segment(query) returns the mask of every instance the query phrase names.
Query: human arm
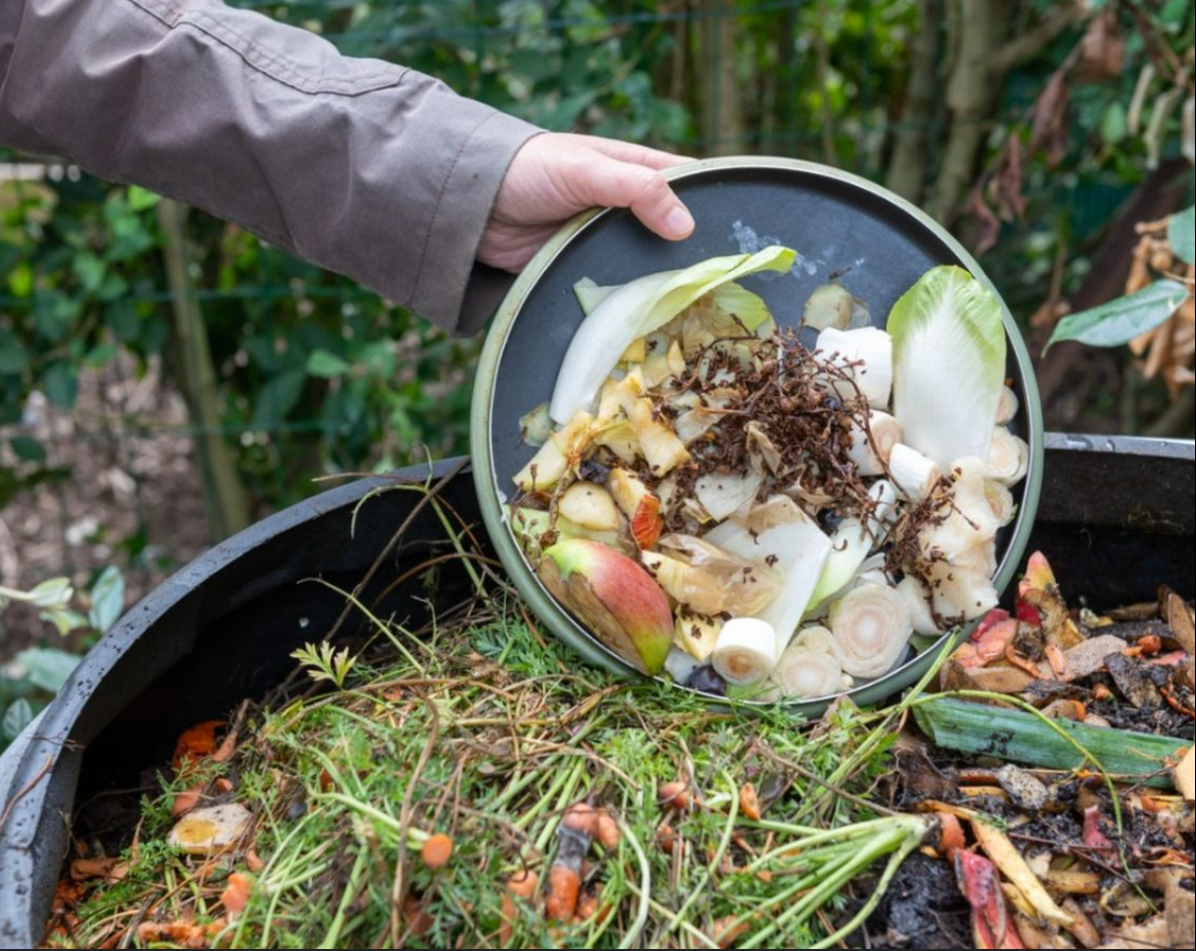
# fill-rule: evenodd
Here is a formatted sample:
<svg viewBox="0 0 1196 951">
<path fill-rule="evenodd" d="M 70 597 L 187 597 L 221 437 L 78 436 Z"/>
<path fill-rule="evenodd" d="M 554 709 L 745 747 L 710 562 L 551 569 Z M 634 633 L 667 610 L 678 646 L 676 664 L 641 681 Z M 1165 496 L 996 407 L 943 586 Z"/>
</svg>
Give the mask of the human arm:
<svg viewBox="0 0 1196 951">
<path fill-rule="evenodd" d="M 459 334 L 475 331 L 502 288 L 490 267 L 517 271 L 560 223 L 589 206 L 609 204 L 630 207 L 648 227 L 669 238 L 685 237 L 693 223 L 659 172 L 678 157 L 613 140 L 571 135 L 537 135 L 537 128 L 454 93 L 437 80 L 389 62 L 343 57 L 330 44 L 310 33 L 208 0 L 6 0 L 0 12 L 0 143 L 68 158 L 101 177 L 144 186 L 232 221 L 292 253 L 339 272 Z"/>
<path fill-rule="evenodd" d="M 29 151 L 61 156 L 106 179 L 142 185 L 237 223 L 281 248 L 350 277 L 449 329 L 462 331 L 462 297 L 474 267 L 475 254 L 510 159 L 537 128 L 452 92 L 436 79 L 378 60 L 346 58 L 314 34 L 207 0 L 7 0 L 0 7 L 0 142 Z"/>
</svg>

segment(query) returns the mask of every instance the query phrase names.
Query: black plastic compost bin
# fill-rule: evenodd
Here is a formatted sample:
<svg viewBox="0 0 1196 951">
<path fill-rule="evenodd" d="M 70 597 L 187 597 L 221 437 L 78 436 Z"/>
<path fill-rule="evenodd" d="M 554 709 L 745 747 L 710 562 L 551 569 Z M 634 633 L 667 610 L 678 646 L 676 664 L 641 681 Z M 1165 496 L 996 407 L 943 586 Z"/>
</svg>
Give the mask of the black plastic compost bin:
<svg viewBox="0 0 1196 951">
<path fill-rule="evenodd" d="M 368 499 L 358 514 L 356 536 L 349 535 L 353 509 L 381 480 L 363 480 L 328 491 L 251 527 L 194 561 L 128 612 L 81 664 L 60 696 L 0 762 L 0 813 L 8 816 L 0 830 L 0 948 L 29 948 L 39 943 L 66 852 L 73 808 L 104 791 L 134 786 L 141 772 L 168 760 L 179 732 L 198 721 L 223 716 L 244 697 L 260 697 L 293 669 L 292 649 L 323 636 L 345 605 L 342 597 L 324 585 L 299 582 L 318 576 L 346 590 L 356 585 L 422 497 L 414 491 L 390 491 Z M 1086 594 L 1093 608 L 1149 599 L 1163 581 L 1190 599 L 1194 584 L 1194 450 L 1191 442 L 1055 435 L 1047 435 L 1046 478 L 1032 547 L 1046 551 L 1065 591 Z M 446 548 L 443 530 L 429 506 L 423 507 L 366 592 L 379 593 L 403 570 Z M 473 486 L 463 459 L 438 463 L 431 478 L 445 478 L 444 499 L 469 519 L 479 518 Z M 427 612 L 425 580 L 415 578 L 388 595 L 382 610 L 418 622 Z M 445 561 L 435 592 L 441 606 L 454 605 L 466 595 L 467 578 Z M 426 467 L 401 473 L 421 485 L 430 475 Z"/>
</svg>

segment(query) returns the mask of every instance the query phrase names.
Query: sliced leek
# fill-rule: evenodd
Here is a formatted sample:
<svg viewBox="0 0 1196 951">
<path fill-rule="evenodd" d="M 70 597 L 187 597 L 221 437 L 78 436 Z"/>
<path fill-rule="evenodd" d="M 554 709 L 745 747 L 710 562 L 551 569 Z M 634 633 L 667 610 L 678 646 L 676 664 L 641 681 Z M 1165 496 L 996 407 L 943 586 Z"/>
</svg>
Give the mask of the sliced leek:
<svg viewBox="0 0 1196 951">
<path fill-rule="evenodd" d="M 893 448 L 901 442 L 902 432 L 900 423 L 891 415 L 882 411 L 874 410 L 869 413 L 867 429 L 860 423 L 854 423 L 850 436 L 851 442 L 847 457 L 855 466 L 858 474 L 867 477 L 884 475 Z"/>
<path fill-rule="evenodd" d="M 1012 492 L 1009 487 L 1002 483 L 994 480 L 986 480 L 984 489 L 993 513 L 1002 528 L 1012 522 L 1016 513 L 1016 505 Z"/>
<path fill-rule="evenodd" d="M 743 617 L 727 621 L 721 629 L 711 658 L 715 671 L 729 683 L 742 686 L 758 683 L 768 677 L 776 665 L 780 655 L 777 632 L 768 622 L 757 618 Z"/>
<path fill-rule="evenodd" d="M 997 406 L 996 425 L 1004 425 L 1010 423 L 1016 416 L 1020 406 L 1020 402 L 1014 390 L 1007 385 L 1003 384 Z"/>
<path fill-rule="evenodd" d="M 1027 443 L 1010 432 L 1007 428 L 998 426 L 993 431 L 988 454 L 986 458 L 986 477 L 1010 485 L 1017 483 L 1025 477 L 1028 468 L 1029 450 Z"/>
<path fill-rule="evenodd" d="M 917 502 L 926 498 L 938 483 L 942 474 L 940 467 L 935 461 L 904 444 L 900 443 L 892 447 L 888 462 L 890 477 L 899 495 L 906 500 Z"/>
<path fill-rule="evenodd" d="M 908 611 L 914 633 L 923 636 L 937 636 L 940 632 L 931 611 L 930 593 L 926 586 L 913 576 L 906 576 L 894 588 Z"/>
<path fill-rule="evenodd" d="M 853 589 L 832 605 L 829 614 L 830 628 L 834 636 L 842 669 L 854 677 L 876 678 L 888 672 L 906 650 L 913 628 L 905 602 L 891 587 L 866 583 Z"/>
<path fill-rule="evenodd" d="M 780 689 L 783 696 L 814 698 L 834 694 L 840 691 L 843 672 L 838 659 L 834 654 L 812 650 L 795 641 L 782 655 L 772 672 L 772 680 Z"/>
<path fill-rule="evenodd" d="M 842 399 L 849 400 L 861 395 L 866 398 L 870 406 L 877 409 L 886 409 L 889 404 L 893 378 L 892 341 L 885 331 L 872 327 L 843 331 L 831 327 L 820 332 L 816 345 L 816 351 L 831 364 L 843 370 L 850 380 L 835 381 L 830 384 Z"/>
</svg>

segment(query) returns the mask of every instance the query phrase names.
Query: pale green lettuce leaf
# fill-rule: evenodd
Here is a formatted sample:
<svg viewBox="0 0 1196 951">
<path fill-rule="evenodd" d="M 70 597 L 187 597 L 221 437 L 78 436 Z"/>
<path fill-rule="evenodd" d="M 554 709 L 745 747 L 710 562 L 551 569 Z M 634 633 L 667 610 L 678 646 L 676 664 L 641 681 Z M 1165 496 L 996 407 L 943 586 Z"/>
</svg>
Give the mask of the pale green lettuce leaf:
<svg viewBox="0 0 1196 951">
<path fill-rule="evenodd" d="M 712 298 L 715 304 L 722 310 L 737 317 L 749 331 L 754 332 L 772 317 L 762 298 L 735 282 L 729 282 L 713 290 Z M 587 316 L 611 294 L 623 285 L 599 285 L 587 276 L 575 283 L 573 289 L 583 312 Z"/>
<path fill-rule="evenodd" d="M 587 316 L 612 293 L 623 285 L 616 285 L 600 286 L 586 276 L 574 284 L 573 290 L 583 312 Z"/>
<path fill-rule="evenodd" d="M 721 310 L 736 317 L 749 332 L 756 333 L 766 322 L 771 320 L 771 314 L 762 298 L 738 284 L 733 282 L 729 282 L 715 289 L 712 296 L 715 305 Z"/>
<path fill-rule="evenodd" d="M 903 428 L 903 442 L 945 467 L 962 457 L 987 457 L 1006 369 L 1006 340 L 1000 301 L 966 270 L 955 266 L 940 266 L 927 271 L 893 306 L 886 328 L 893 340 L 894 383 L 893 411 Z"/>
</svg>

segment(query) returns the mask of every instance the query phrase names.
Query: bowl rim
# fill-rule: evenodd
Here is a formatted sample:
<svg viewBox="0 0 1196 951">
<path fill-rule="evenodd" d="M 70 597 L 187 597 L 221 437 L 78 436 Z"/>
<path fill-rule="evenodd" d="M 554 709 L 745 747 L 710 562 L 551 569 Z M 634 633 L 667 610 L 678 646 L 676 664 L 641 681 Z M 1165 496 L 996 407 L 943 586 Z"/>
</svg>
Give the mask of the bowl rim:
<svg viewBox="0 0 1196 951">
<path fill-rule="evenodd" d="M 507 341 L 527 298 L 545 272 L 572 241 L 604 217 L 622 209 L 598 208 L 583 212 L 566 223 L 541 248 L 515 280 L 499 307 L 487 332 L 474 380 L 470 419 L 470 447 L 473 460 L 473 476 L 483 520 L 502 563 L 536 617 L 586 661 L 623 677 L 643 676 L 590 635 L 553 599 L 533 572 L 508 526 L 491 455 L 494 391 Z M 804 160 L 774 156 L 729 156 L 692 161 L 663 170 L 669 181 L 682 181 L 714 171 L 777 170 L 796 172 L 860 188 L 885 201 L 944 244 L 970 272 L 988 288 L 1000 302 L 1007 342 L 1018 370 L 1030 457 L 1021 502 L 993 583 L 1002 595 L 1018 570 L 1030 536 L 1042 488 L 1044 454 L 1042 409 L 1032 361 L 1021 331 L 1001 294 L 976 260 L 949 231 L 916 205 L 866 178 L 829 166 Z M 942 651 L 967 637 L 978 622 L 971 622 L 954 634 L 948 632 L 906 662 L 881 677 L 841 694 L 783 702 L 788 710 L 801 716 L 816 717 L 842 695 L 861 705 L 877 703 L 922 680 Z M 717 704 L 727 700 L 669 684 Z"/>
</svg>

